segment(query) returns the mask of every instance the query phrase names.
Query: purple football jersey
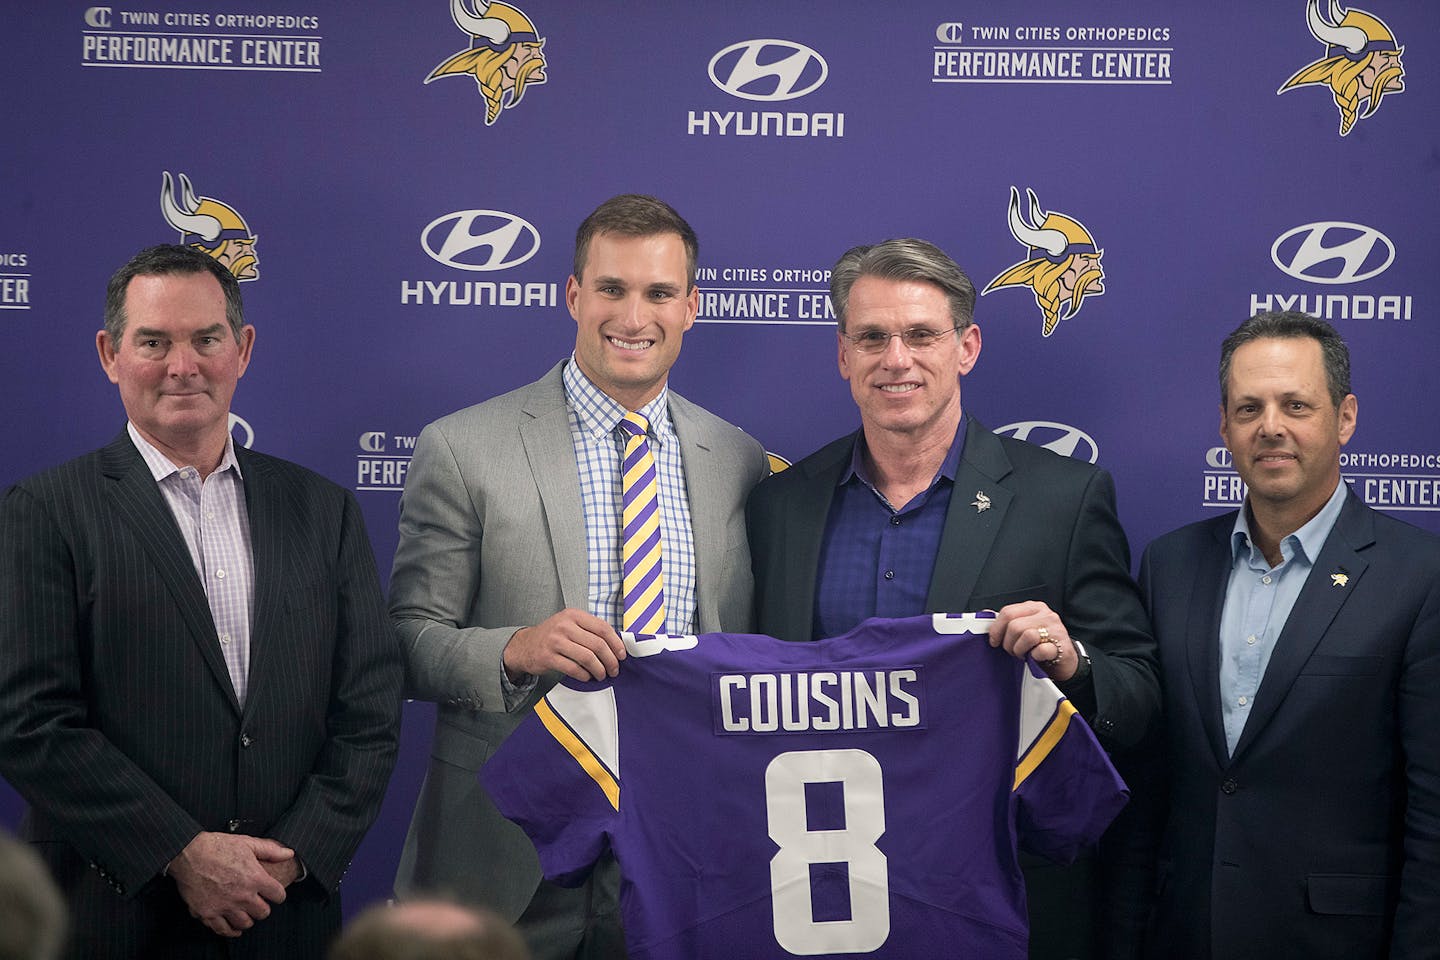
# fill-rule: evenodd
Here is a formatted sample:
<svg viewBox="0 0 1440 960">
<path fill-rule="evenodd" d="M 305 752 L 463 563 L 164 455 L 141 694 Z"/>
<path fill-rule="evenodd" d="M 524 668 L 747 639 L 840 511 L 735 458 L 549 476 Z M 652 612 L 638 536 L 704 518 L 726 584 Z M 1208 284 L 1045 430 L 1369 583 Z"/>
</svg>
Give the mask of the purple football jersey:
<svg viewBox="0 0 1440 960">
<path fill-rule="evenodd" d="M 501 811 L 531 835 L 548 879 L 578 882 L 608 847 L 621 865 L 622 913 L 631 960 L 817 956 L 1026 958 L 1026 904 L 1017 846 L 1065 862 L 1096 840 L 1126 801 L 1126 788 L 1071 703 L 1035 667 L 987 645 L 989 615 L 942 615 L 867 621 L 843 636 L 807 644 L 741 634 L 626 638 L 629 656 L 613 681 L 557 684 L 487 763 L 479 776 Z"/>
</svg>

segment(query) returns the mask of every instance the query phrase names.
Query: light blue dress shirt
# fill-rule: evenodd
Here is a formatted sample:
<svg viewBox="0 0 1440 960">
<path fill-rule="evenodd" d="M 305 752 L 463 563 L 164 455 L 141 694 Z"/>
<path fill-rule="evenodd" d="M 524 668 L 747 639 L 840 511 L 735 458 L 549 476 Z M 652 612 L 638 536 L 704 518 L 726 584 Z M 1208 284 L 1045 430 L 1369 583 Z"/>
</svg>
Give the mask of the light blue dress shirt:
<svg viewBox="0 0 1440 960">
<path fill-rule="evenodd" d="M 1219 690 L 1227 747 L 1233 755 L 1278 638 L 1324 544 L 1333 527 L 1349 489 L 1343 478 L 1324 506 L 1310 521 L 1281 541 L 1281 563 L 1273 568 L 1252 540 L 1248 522 L 1248 507 L 1239 510 L 1231 537 L 1232 560 L 1219 633 L 1220 649 Z"/>
</svg>

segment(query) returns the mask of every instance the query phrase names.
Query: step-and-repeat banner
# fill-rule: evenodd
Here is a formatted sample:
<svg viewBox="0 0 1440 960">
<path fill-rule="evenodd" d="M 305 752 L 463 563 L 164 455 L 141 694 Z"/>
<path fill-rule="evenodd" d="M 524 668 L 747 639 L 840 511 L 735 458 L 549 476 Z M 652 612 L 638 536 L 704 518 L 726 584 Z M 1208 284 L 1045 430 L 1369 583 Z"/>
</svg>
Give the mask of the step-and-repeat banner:
<svg viewBox="0 0 1440 960">
<path fill-rule="evenodd" d="M 898 236 L 926 237 L 948 251 L 976 281 L 985 349 L 963 388 L 964 406 L 989 426 L 1110 469 L 1135 553 L 1165 529 L 1239 505 L 1244 490 L 1218 437 L 1216 363 L 1223 334 L 1258 309 L 1301 309 L 1330 319 L 1352 345 L 1360 428 L 1344 452 L 1346 480 L 1372 505 L 1440 531 L 1440 426 L 1432 377 L 1439 351 L 1440 7 L 1426 0 L 1213 0 L 1070 0 L 684 4 L 455 0 L 140 0 L 93 6 L 68 0 L 0 9 L 0 486 L 105 443 L 123 427 L 123 411 L 93 354 L 107 276 L 143 245 L 198 243 L 237 274 L 259 340 L 235 401 L 233 426 L 240 441 L 317 469 L 357 493 L 383 571 L 395 550 L 397 505 L 416 435 L 429 420 L 533 380 L 574 345 L 563 297 L 578 222 L 616 192 L 651 192 L 671 202 L 699 232 L 701 309 L 670 382 L 792 461 L 857 424 L 837 367 L 827 270 L 848 246 Z M 386 895 L 429 745 L 429 705 L 411 704 L 391 794 L 345 885 L 351 908 Z M 0 823 L 15 825 L 22 803 L 0 786 Z M 1094 249 L 1071 255 L 1047 251 L 1046 236 Z"/>
</svg>

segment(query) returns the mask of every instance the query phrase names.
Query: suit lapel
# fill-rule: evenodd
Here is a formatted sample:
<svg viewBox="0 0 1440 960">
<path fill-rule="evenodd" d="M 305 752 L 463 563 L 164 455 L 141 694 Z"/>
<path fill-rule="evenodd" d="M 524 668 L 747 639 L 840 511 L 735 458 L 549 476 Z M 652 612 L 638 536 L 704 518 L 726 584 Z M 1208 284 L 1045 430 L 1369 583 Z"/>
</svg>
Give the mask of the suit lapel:
<svg viewBox="0 0 1440 960">
<path fill-rule="evenodd" d="M 1307 661 L 1341 608 L 1352 594 L 1369 564 L 1358 551 L 1374 544 L 1373 515 L 1353 493 L 1348 493 L 1340 514 L 1316 560 L 1280 634 L 1256 695 L 1255 701 L 1234 753 L 1237 759 L 1272 719 Z M 1333 574 L 1343 574 L 1343 582 L 1331 578 Z"/>
<path fill-rule="evenodd" d="M 712 452 L 697 422 L 691 417 L 687 402 L 672 391 L 669 396 L 669 412 L 679 443 L 691 520 L 693 550 L 696 569 L 695 628 L 703 630 L 702 624 L 719 624 L 718 579 L 722 570 L 723 552 L 726 548 L 725 529 L 726 516 L 722 512 L 722 498 L 706 492 L 706 486 L 725 470 L 713 461 Z"/>
<path fill-rule="evenodd" d="M 212 615 L 187 546 L 165 499 L 144 461 L 125 432 L 102 451 L 102 472 L 111 482 L 108 492 L 113 502 L 115 514 L 123 519 L 154 565 L 207 665 L 238 712 L 238 703 L 221 653 Z"/>
<path fill-rule="evenodd" d="M 971 417 L 967 426 L 965 446 L 956 476 L 927 597 L 930 612 L 967 612 L 977 583 L 1013 499 L 1012 492 L 999 484 L 1013 469 L 999 439 Z"/>
<path fill-rule="evenodd" d="M 588 610 L 588 568 L 584 517 L 579 486 L 578 468 L 561 377 L 562 362 L 541 380 L 521 409 L 526 418 L 520 422 L 520 434 L 528 465 L 542 503 L 549 542 L 553 545 L 555 564 L 563 601 L 567 607 Z"/>
<path fill-rule="evenodd" d="M 275 654 L 272 642 L 280 626 L 284 587 L 287 582 L 286 558 L 291 554 L 286 545 L 291 532 L 302 528 L 303 518 L 295 515 L 269 464 L 237 446 L 236 453 L 241 465 L 250 533 L 254 573 L 254 591 L 248 672 L 246 710 L 255 702 L 254 692 L 264 688 L 262 678 Z"/>
<path fill-rule="evenodd" d="M 784 550 L 787 561 L 783 570 L 778 571 L 783 581 L 772 593 L 785 599 L 784 603 L 771 605 L 781 621 L 781 628 L 775 631 L 776 635 L 789 639 L 809 640 L 815 635 L 814 613 L 821 552 L 825 529 L 839 479 L 852 458 L 857 434 L 835 442 L 790 469 L 803 472 L 803 495 L 780 519 L 780 529 L 770 533 L 771 542 Z"/>
<path fill-rule="evenodd" d="M 1197 558 L 1196 578 L 1192 581 L 1190 602 L 1180 608 L 1189 611 L 1186 627 L 1185 652 L 1194 695 L 1202 724 L 1219 766 L 1223 768 L 1228 763 L 1229 753 L 1225 737 L 1219 691 L 1219 631 L 1232 561 L 1230 538 L 1234 514 L 1229 514 L 1214 521 L 1210 529 L 1212 538 L 1205 556 Z"/>
</svg>

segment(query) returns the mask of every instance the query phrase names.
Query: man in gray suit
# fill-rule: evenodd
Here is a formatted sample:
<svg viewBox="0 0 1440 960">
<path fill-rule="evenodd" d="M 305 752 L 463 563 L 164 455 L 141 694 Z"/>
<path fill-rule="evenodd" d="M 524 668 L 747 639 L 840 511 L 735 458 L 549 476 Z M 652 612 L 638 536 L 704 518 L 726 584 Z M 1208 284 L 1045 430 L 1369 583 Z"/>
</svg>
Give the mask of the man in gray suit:
<svg viewBox="0 0 1440 960">
<path fill-rule="evenodd" d="M 651 197 L 624 194 L 606 201 L 581 224 L 565 301 L 578 326 L 574 353 L 532 384 L 427 425 L 418 439 L 401 507 L 400 536 L 391 582 L 391 613 L 406 653 L 409 694 L 439 703 L 431 762 L 405 845 L 395 886 L 400 895 L 441 892 L 490 907 L 518 924 L 538 958 L 625 955 L 616 904 L 618 878 L 613 859 L 602 863 L 585 886 L 570 891 L 542 881 L 537 856 L 524 833 L 501 816 L 476 779 L 476 771 L 559 675 L 595 680 L 616 674 L 626 653 L 616 630 L 622 615 L 620 421 L 630 410 L 646 417 L 657 477 L 667 633 L 749 630 L 752 585 L 743 509 L 748 492 L 767 472 L 763 448 L 742 431 L 667 390 L 667 375 L 698 312 L 697 241 L 689 225 L 671 207 Z"/>
</svg>

